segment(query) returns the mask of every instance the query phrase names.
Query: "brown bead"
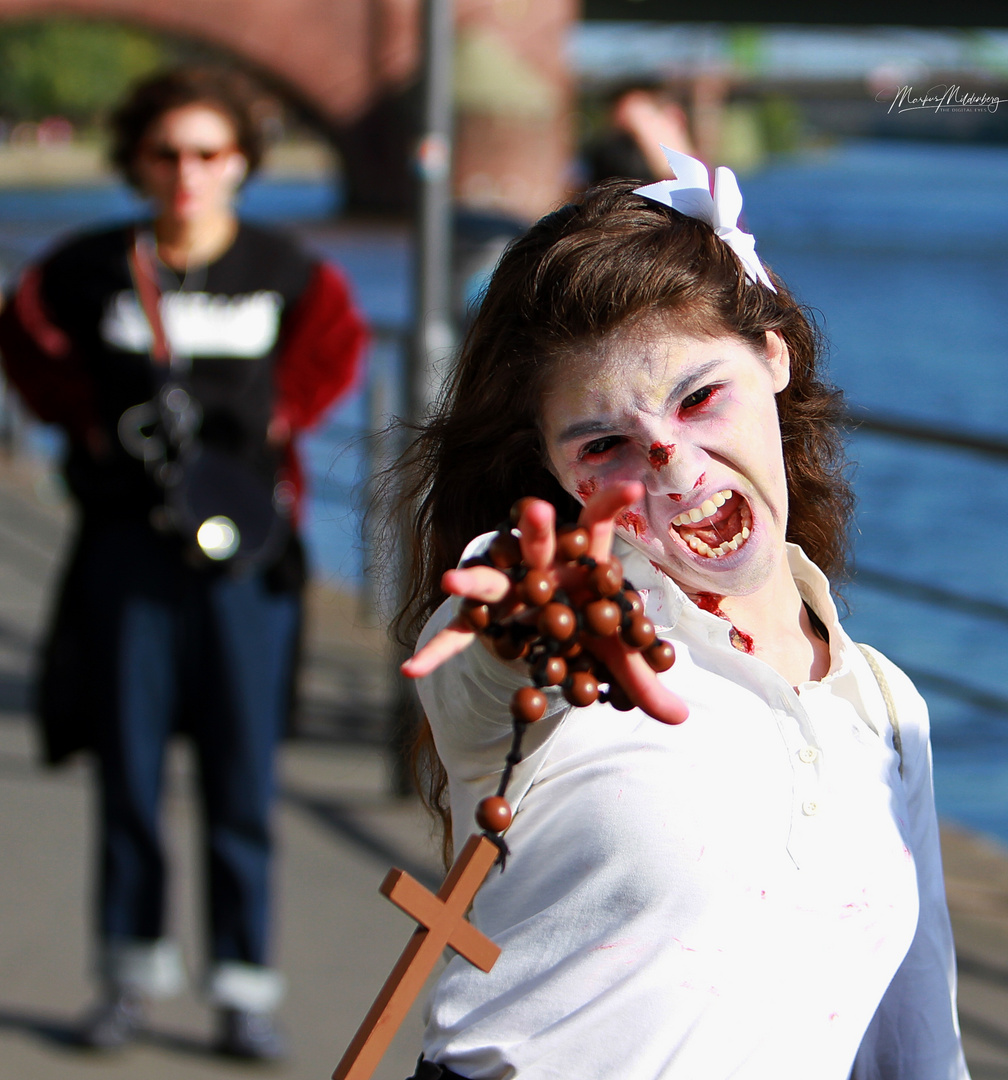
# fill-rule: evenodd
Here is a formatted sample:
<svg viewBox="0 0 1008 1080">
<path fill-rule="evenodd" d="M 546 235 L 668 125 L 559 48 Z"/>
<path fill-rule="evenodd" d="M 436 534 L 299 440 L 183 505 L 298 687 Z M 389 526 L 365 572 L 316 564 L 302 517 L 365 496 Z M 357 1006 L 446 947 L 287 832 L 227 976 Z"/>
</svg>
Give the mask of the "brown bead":
<svg viewBox="0 0 1008 1080">
<path fill-rule="evenodd" d="M 524 640 L 518 640 L 509 633 L 505 633 L 493 639 L 493 649 L 499 658 L 506 661 L 513 661 L 524 657 L 529 652 L 529 644 Z"/>
<path fill-rule="evenodd" d="M 465 599 L 460 607 L 459 616 L 474 632 L 480 632 L 486 629 L 491 621 L 491 614 L 488 605 L 472 599 Z"/>
<path fill-rule="evenodd" d="M 622 567 L 618 559 L 613 558 L 606 562 L 601 562 L 589 572 L 588 579 L 590 585 L 600 597 L 612 597 L 621 591 L 623 579 Z"/>
<path fill-rule="evenodd" d="M 638 649 L 646 649 L 656 641 L 656 632 L 653 622 L 641 613 L 631 616 L 623 630 L 623 639 L 629 645 Z"/>
<path fill-rule="evenodd" d="M 498 532 L 490 544 L 488 551 L 488 555 L 494 566 L 500 569 L 509 569 L 521 563 L 521 552 L 518 539 L 508 532 Z"/>
<path fill-rule="evenodd" d="M 574 634 L 576 627 L 576 620 L 574 612 L 569 606 L 552 600 L 540 610 L 537 621 L 537 628 L 542 636 L 559 641 L 566 641 Z"/>
<path fill-rule="evenodd" d="M 546 695 L 536 687 L 527 686 L 519 689 L 511 696 L 510 708 L 513 718 L 525 723 L 533 723 L 541 719 L 545 713 L 547 705 Z"/>
<path fill-rule="evenodd" d="M 560 559 L 566 562 L 573 562 L 588 552 L 590 539 L 586 528 L 568 525 L 557 530 L 557 554 Z"/>
<path fill-rule="evenodd" d="M 610 683 L 606 696 L 607 702 L 615 709 L 619 711 L 629 711 L 636 707 L 621 685 L 615 681 Z"/>
<path fill-rule="evenodd" d="M 533 496 L 527 496 L 517 500 L 511 507 L 509 517 L 512 525 L 517 527 L 521 516 L 526 506 L 530 503 L 535 501 Z"/>
<path fill-rule="evenodd" d="M 598 700 L 599 692 L 598 682 L 593 675 L 587 672 L 573 672 L 564 685 L 563 691 L 565 699 L 574 706 L 582 707 L 590 705 Z"/>
<path fill-rule="evenodd" d="M 609 599 L 600 599 L 587 603 L 583 609 L 583 613 L 586 627 L 593 633 L 602 636 L 610 636 L 616 633 L 620 626 L 622 617 L 619 607 Z"/>
<path fill-rule="evenodd" d="M 668 642 L 661 639 L 656 639 L 653 644 L 643 650 L 643 656 L 651 668 L 656 672 L 660 673 L 670 669 L 673 665 L 675 660 L 675 651 L 673 646 Z"/>
<path fill-rule="evenodd" d="M 643 601 L 639 594 L 634 589 L 623 589 L 623 596 L 626 603 L 630 608 L 631 614 L 639 613 L 643 615 L 644 609 Z"/>
<path fill-rule="evenodd" d="M 490 796 L 481 800 L 476 808 L 475 819 L 481 829 L 494 833 L 502 833 L 510 824 L 513 816 L 511 807 L 503 797 L 497 796 Z"/>
<path fill-rule="evenodd" d="M 517 592 L 520 599 L 531 606 L 541 607 L 552 599 L 554 592 L 554 586 L 550 577 L 546 572 L 532 569 L 528 571 L 517 586 Z"/>
<path fill-rule="evenodd" d="M 567 676 L 568 667 L 564 659 L 558 656 L 543 657 L 534 668 L 534 674 L 537 681 L 543 685 L 550 686 L 560 685 Z"/>
</svg>

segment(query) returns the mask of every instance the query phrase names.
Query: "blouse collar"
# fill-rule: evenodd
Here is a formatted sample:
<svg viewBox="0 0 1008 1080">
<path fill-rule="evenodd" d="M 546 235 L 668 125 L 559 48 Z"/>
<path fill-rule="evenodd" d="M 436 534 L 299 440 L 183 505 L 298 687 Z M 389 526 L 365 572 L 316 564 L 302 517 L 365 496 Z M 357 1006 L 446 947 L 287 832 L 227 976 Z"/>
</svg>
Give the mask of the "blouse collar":
<svg viewBox="0 0 1008 1080">
<path fill-rule="evenodd" d="M 700 608 L 680 589 L 678 585 L 643 554 L 617 536 L 613 550 L 623 564 L 625 576 L 631 581 L 644 600 L 646 614 L 660 631 L 678 629 L 683 632 L 695 631 L 709 638 L 715 636 L 728 642 L 729 626 L 726 620 Z M 827 577 L 805 554 L 798 545 L 789 542 L 785 546 L 790 569 L 801 597 L 817 615 L 829 633 L 830 669 L 827 678 L 840 673 L 846 665 L 845 636 L 841 629 L 839 617 Z"/>
</svg>

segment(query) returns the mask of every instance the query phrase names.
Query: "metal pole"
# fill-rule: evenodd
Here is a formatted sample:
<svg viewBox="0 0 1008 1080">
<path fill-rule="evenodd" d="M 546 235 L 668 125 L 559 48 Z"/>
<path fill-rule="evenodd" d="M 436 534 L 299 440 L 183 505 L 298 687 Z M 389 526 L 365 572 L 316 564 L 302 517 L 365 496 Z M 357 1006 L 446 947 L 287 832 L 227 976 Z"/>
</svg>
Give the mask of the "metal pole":
<svg viewBox="0 0 1008 1080">
<path fill-rule="evenodd" d="M 438 392 L 444 365 L 455 343 L 451 315 L 451 183 L 454 19 L 453 0 L 424 0 L 425 59 L 423 127 L 417 147 L 415 164 L 419 183 L 414 261 L 415 286 L 414 328 L 406 375 L 406 417 L 412 423 L 422 422 Z M 394 671 L 395 698 L 392 707 L 392 787 L 399 795 L 412 791 L 412 780 L 407 751 L 419 724 L 419 706 L 414 689 L 399 673 Z M 400 581 L 405 581 L 405 552 L 401 553 Z M 397 664 L 405 658 L 396 648 L 393 653 Z"/>
<path fill-rule="evenodd" d="M 437 392 L 439 381 L 438 365 L 446 359 L 454 343 L 451 315 L 451 186 L 453 70 L 454 29 L 452 0 L 427 0 L 424 6 L 425 42 L 424 101 L 423 130 L 417 147 L 416 164 L 419 186 L 416 230 L 414 338 L 407 391 L 407 410 L 410 421 L 421 421 Z"/>
</svg>

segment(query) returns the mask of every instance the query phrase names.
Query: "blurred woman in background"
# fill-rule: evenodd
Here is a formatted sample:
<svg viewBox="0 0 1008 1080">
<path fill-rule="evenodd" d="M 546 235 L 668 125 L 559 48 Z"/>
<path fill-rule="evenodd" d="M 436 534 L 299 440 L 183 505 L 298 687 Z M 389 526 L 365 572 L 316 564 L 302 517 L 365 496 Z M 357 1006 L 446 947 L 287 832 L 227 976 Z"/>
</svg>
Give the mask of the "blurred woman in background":
<svg viewBox="0 0 1008 1080">
<path fill-rule="evenodd" d="M 113 116 L 112 160 L 128 182 L 151 201 L 153 219 L 72 238 L 27 271 L 0 318 L 0 347 L 8 376 L 38 418 L 61 427 L 67 435 L 66 479 L 82 514 L 41 681 L 43 712 L 70 714 L 73 731 L 49 730 L 50 761 L 84 745 L 96 753 L 101 794 L 98 923 L 101 1000 L 82 1025 L 81 1040 L 92 1047 L 113 1048 L 130 1041 L 143 1025 L 145 1001 L 176 992 L 183 983 L 182 957 L 165 921 L 166 871 L 158 820 L 166 748 L 174 730 L 187 730 L 196 748 L 204 825 L 209 960 L 204 988 L 219 1012 L 218 1050 L 243 1057 L 273 1059 L 286 1052 L 273 1015 L 283 995 L 283 977 L 269 965 L 271 824 L 276 750 L 288 715 L 303 577 L 296 513 L 302 484 L 293 437 L 320 418 L 353 382 L 367 333 L 342 277 L 283 235 L 246 224 L 235 214 L 234 199 L 264 151 L 249 92 L 233 74 L 181 68 L 139 84 Z M 229 510 L 192 523 L 192 514 L 234 498 L 240 488 L 257 522 Z"/>
</svg>

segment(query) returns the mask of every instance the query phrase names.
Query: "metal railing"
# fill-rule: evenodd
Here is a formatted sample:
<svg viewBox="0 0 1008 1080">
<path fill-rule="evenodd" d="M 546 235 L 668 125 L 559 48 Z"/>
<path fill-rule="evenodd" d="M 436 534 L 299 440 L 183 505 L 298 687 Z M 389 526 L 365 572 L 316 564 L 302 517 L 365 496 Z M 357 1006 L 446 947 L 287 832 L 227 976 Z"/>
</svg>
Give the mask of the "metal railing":
<svg viewBox="0 0 1008 1080">
<path fill-rule="evenodd" d="M 959 450 L 999 462 L 1008 462 L 1008 439 L 939 427 L 910 419 L 880 415 L 856 408 L 848 411 L 846 421 L 853 433 L 868 433 L 920 445 Z M 968 595 L 931 582 L 921 582 L 890 572 L 856 565 L 852 577 L 853 583 L 906 601 L 919 603 L 935 609 L 987 620 L 1004 626 L 1008 625 L 1008 605 L 997 600 Z M 982 711 L 1008 717 L 1008 695 L 976 686 L 958 675 L 949 675 L 901 662 L 900 665 L 922 690 L 937 693 Z"/>
<path fill-rule="evenodd" d="M 364 431 L 346 427 L 337 437 L 359 441 L 361 490 L 357 491 L 349 480 L 339 480 L 339 497 L 358 510 L 369 505 L 375 475 L 389 464 L 394 450 L 382 436 L 392 418 L 401 413 L 403 398 L 401 384 L 403 352 L 407 346 L 407 332 L 400 327 L 380 325 L 372 328 L 372 355 L 382 354 L 380 362 L 370 363 L 363 391 Z M 853 584 L 935 609 L 990 621 L 1002 627 L 1008 626 L 1008 602 L 963 593 L 936 583 L 916 580 L 886 570 L 856 565 L 852 577 Z M 850 410 L 845 419 L 852 433 L 875 435 L 919 445 L 959 450 L 1000 462 L 1008 462 L 1008 439 L 939 427 L 920 421 L 872 413 L 859 407 Z M 920 686 L 981 710 L 1008 716 L 1008 695 L 971 685 L 968 679 L 902 665 Z M 363 571 L 358 587 L 359 611 L 365 621 L 377 618 L 381 585 L 371 570 L 376 541 L 373 519 L 360 513 L 359 524 Z M 13 396 L 0 384 L 0 438 L 9 453 L 18 453 L 24 423 Z M 332 476 L 324 481 L 332 486 Z"/>
</svg>

